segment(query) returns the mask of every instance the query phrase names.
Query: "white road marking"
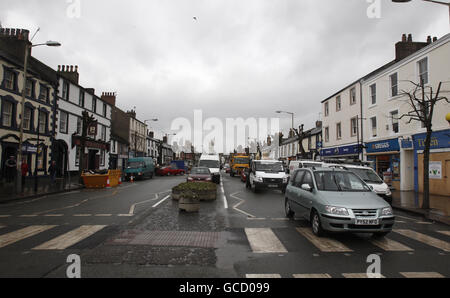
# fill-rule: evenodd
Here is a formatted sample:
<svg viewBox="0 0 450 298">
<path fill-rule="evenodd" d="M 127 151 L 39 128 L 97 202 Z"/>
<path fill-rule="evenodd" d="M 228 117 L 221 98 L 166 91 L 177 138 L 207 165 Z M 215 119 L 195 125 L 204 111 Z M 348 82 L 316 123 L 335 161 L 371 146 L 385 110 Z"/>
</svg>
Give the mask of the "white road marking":
<svg viewBox="0 0 450 298">
<path fill-rule="evenodd" d="M 34 250 L 63 250 L 92 235 L 106 227 L 105 225 L 85 225 L 73 230 L 53 239 L 42 244 L 32 249 Z"/>
<path fill-rule="evenodd" d="M 4 225 L 0 225 L 0 229 L 6 227 Z"/>
<path fill-rule="evenodd" d="M 62 214 L 47 214 L 43 216 L 47 217 L 61 217 L 65 215 Z"/>
<path fill-rule="evenodd" d="M 23 218 L 28 217 L 37 217 L 37 215 L 21 215 L 18 217 L 25 217 Z"/>
<path fill-rule="evenodd" d="M 131 217 L 135 215 L 133 214 L 119 214 L 116 216 L 123 217 Z"/>
<path fill-rule="evenodd" d="M 36 226 L 29 226 L 25 228 L 12 232 L 5 234 L 0 236 L 0 248 L 11 244 L 32 236 L 33 236 L 50 229 L 56 227 L 55 225 L 38 225 Z"/>
<path fill-rule="evenodd" d="M 253 218 L 255 218 L 255 216 L 248 213 L 238 208 L 236 208 L 245 202 L 246 201 L 236 196 L 236 194 L 240 193 L 241 192 L 236 192 L 236 193 L 229 195 L 232 197 L 240 201 L 240 202 L 234 205 L 233 208 L 234 209 L 239 212 L 242 213 L 247 216 Z"/>
<path fill-rule="evenodd" d="M 281 275 L 279 274 L 246 274 L 246 278 L 253 279 L 258 279 L 275 278 L 281 278 Z"/>
<path fill-rule="evenodd" d="M 72 216 L 77 217 L 89 217 L 93 215 L 89 214 L 75 214 Z"/>
<path fill-rule="evenodd" d="M 434 223 L 430 222 L 427 222 L 422 221 L 418 222 L 415 223 L 419 224 L 427 225 L 431 225 Z"/>
<path fill-rule="evenodd" d="M 296 278 L 330 278 L 332 277 L 328 274 L 293 274 L 293 277 Z"/>
<path fill-rule="evenodd" d="M 342 275 L 346 278 L 384 278 L 386 277 L 379 273 L 343 273 Z"/>
<path fill-rule="evenodd" d="M 407 278 L 445 278 L 444 276 L 439 273 L 435 272 L 400 272 L 400 274 Z"/>
<path fill-rule="evenodd" d="M 172 196 L 170 194 L 165 197 L 160 201 L 151 207 L 154 208 L 155 208 L 159 205 L 165 201 Z"/>
<path fill-rule="evenodd" d="M 228 209 L 228 205 L 227 200 L 224 189 L 223 184 L 223 183 L 221 180 L 220 186 L 223 197 L 224 203 L 224 208 L 227 209 Z"/>
<path fill-rule="evenodd" d="M 109 217 L 113 215 L 111 214 L 97 214 L 94 216 L 99 217 Z"/>
<path fill-rule="evenodd" d="M 406 219 L 417 222 L 419 220 L 417 219 L 416 219 L 408 217 L 398 215 L 394 215 L 397 217 Z"/>
<path fill-rule="evenodd" d="M 350 252 L 354 251 L 350 249 L 341 243 L 333 239 L 328 238 L 324 237 L 318 237 L 313 234 L 310 228 L 296 228 L 298 232 L 304 236 L 306 238 L 319 249 L 323 252 Z"/>
<path fill-rule="evenodd" d="M 4 218 L 11 217 L 11 215 L 0 215 L 0 218 Z"/>
<path fill-rule="evenodd" d="M 423 243 L 437 248 L 445 251 L 448 252 L 450 251 L 450 243 L 447 242 L 442 240 L 437 239 L 427 235 L 410 230 L 396 229 L 393 230 L 393 231 L 402 235 Z"/>
<path fill-rule="evenodd" d="M 386 238 L 382 238 L 380 239 L 371 239 L 370 242 L 386 251 L 413 251 L 415 250 L 411 248 L 396 241 Z"/>
<path fill-rule="evenodd" d="M 437 231 L 440 233 L 445 235 L 450 236 L 450 231 Z"/>
<path fill-rule="evenodd" d="M 270 228 L 245 228 L 245 232 L 253 252 L 256 253 L 287 253 L 286 249 L 277 237 Z"/>
</svg>

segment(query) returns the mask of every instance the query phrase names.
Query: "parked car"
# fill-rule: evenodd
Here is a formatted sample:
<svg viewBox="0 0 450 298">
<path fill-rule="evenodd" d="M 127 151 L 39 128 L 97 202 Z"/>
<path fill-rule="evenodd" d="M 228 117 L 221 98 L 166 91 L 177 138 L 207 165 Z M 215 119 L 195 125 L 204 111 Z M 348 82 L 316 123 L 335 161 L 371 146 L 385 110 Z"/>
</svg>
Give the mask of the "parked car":
<svg viewBox="0 0 450 298">
<path fill-rule="evenodd" d="M 132 176 L 135 179 L 153 178 L 155 166 L 154 167 L 153 159 L 150 157 L 138 157 L 136 158 L 132 158 L 128 160 L 128 164 L 125 170 L 124 171 L 124 175 L 126 180 L 130 180 Z"/>
<path fill-rule="evenodd" d="M 187 182 L 211 182 L 212 180 L 211 172 L 210 172 L 209 168 L 203 167 L 195 167 L 191 169 L 190 173 L 187 178 Z"/>
<path fill-rule="evenodd" d="M 230 165 L 229 164 L 225 164 L 223 168 L 224 168 L 225 172 L 226 173 L 230 173 L 231 169 Z"/>
<path fill-rule="evenodd" d="M 158 168 L 158 175 L 163 176 L 168 176 L 183 175 L 187 172 L 186 171 L 185 169 L 180 169 L 174 164 L 172 164 L 172 165 L 160 168 L 159 170 Z"/>
<path fill-rule="evenodd" d="M 347 170 L 332 168 L 305 168 L 295 170 L 292 178 L 287 187 L 285 197 L 285 212 L 287 217 L 299 216 L 311 221 L 313 234 L 321 237 L 325 231 L 343 232 L 371 233 L 381 237 L 391 232 L 395 219 L 391 206 L 372 191 L 372 187 L 368 185 L 357 175 Z"/>
</svg>

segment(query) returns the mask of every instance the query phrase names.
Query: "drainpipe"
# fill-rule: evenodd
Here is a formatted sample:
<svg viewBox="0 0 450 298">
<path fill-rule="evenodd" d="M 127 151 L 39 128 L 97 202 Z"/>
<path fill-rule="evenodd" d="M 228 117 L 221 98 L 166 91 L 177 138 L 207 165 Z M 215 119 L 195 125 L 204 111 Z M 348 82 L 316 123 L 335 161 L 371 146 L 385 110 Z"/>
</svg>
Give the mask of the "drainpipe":
<svg viewBox="0 0 450 298">
<path fill-rule="evenodd" d="M 361 154 L 360 160 L 362 161 L 364 157 L 364 150 L 362 147 L 364 143 L 364 139 L 363 124 L 363 94 L 362 89 L 363 83 L 362 85 L 363 79 L 359 80 L 360 90 L 360 105 L 361 123 L 361 153 L 358 153 L 358 155 Z"/>
</svg>

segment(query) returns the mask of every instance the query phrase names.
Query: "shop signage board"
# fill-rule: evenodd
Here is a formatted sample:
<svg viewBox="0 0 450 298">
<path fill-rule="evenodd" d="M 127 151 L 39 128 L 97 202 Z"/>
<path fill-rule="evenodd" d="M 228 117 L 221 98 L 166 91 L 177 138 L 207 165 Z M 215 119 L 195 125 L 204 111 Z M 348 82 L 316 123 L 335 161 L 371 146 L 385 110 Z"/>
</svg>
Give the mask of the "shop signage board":
<svg viewBox="0 0 450 298">
<path fill-rule="evenodd" d="M 360 150 L 358 150 L 358 145 L 351 145 L 349 146 L 338 147 L 332 148 L 325 148 L 321 150 L 321 156 L 333 156 L 346 155 L 350 155 L 354 154 L 354 155 L 358 154 Z"/>
<path fill-rule="evenodd" d="M 368 143 L 366 145 L 366 149 L 367 153 L 389 152 L 396 151 L 400 151 L 400 147 L 399 145 L 398 138 L 394 139 L 391 139 Z"/>
<path fill-rule="evenodd" d="M 441 131 L 433 132 L 431 138 L 430 149 L 446 148 L 450 148 L 450 129 L 449 129 Z M 413 136 L 414 142 L 414 146 L 415 150 L 424 150 L 425 146 L 426 133 L 422 133 Z"/>
</svg>

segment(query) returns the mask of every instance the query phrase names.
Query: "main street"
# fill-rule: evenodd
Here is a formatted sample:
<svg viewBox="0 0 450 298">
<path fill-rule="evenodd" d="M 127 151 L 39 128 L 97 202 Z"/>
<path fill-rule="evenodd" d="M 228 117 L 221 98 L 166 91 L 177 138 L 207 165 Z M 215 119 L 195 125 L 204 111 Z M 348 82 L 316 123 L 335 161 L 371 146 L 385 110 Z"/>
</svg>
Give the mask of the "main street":
<svg viewBox="0 0 450 298">
<path fill-rule="evenodd" d="M 156 177 L 150 180 L 125 183 L 116 188 L 100 190 L 85 190 L 0 205 L 0 277 L 65 277 L 68 266 L 67 257 L 72 254 L 80 255 L 82 277 L 250 277 L 364 277 L 368 266 L 367 257 L 373 254 L 380 256 L 382 277 L 450 277 L 450 228 L 445 225 L 426 221 L 419 217 L 395 210 L 397 220 L 393 231 L 383 240 L 373 238 L 369 235 L 329 235 L 325 238 L 317 238 L 311 232 L 309 223 L 301 219 L 286 220 L 283 207 L 284 196 L 280 191 L 250 192 L 237 177 L 232 178 L 222 172 L 222 183 L 218 188 L 217 200 L 212 202 L 202 202 L 199 213 L 190 214 L 178 211 L 177 202 L 170 197 L 170 188 L 186 180 L 186 176 L 166 177 Z"/>
</svg>

